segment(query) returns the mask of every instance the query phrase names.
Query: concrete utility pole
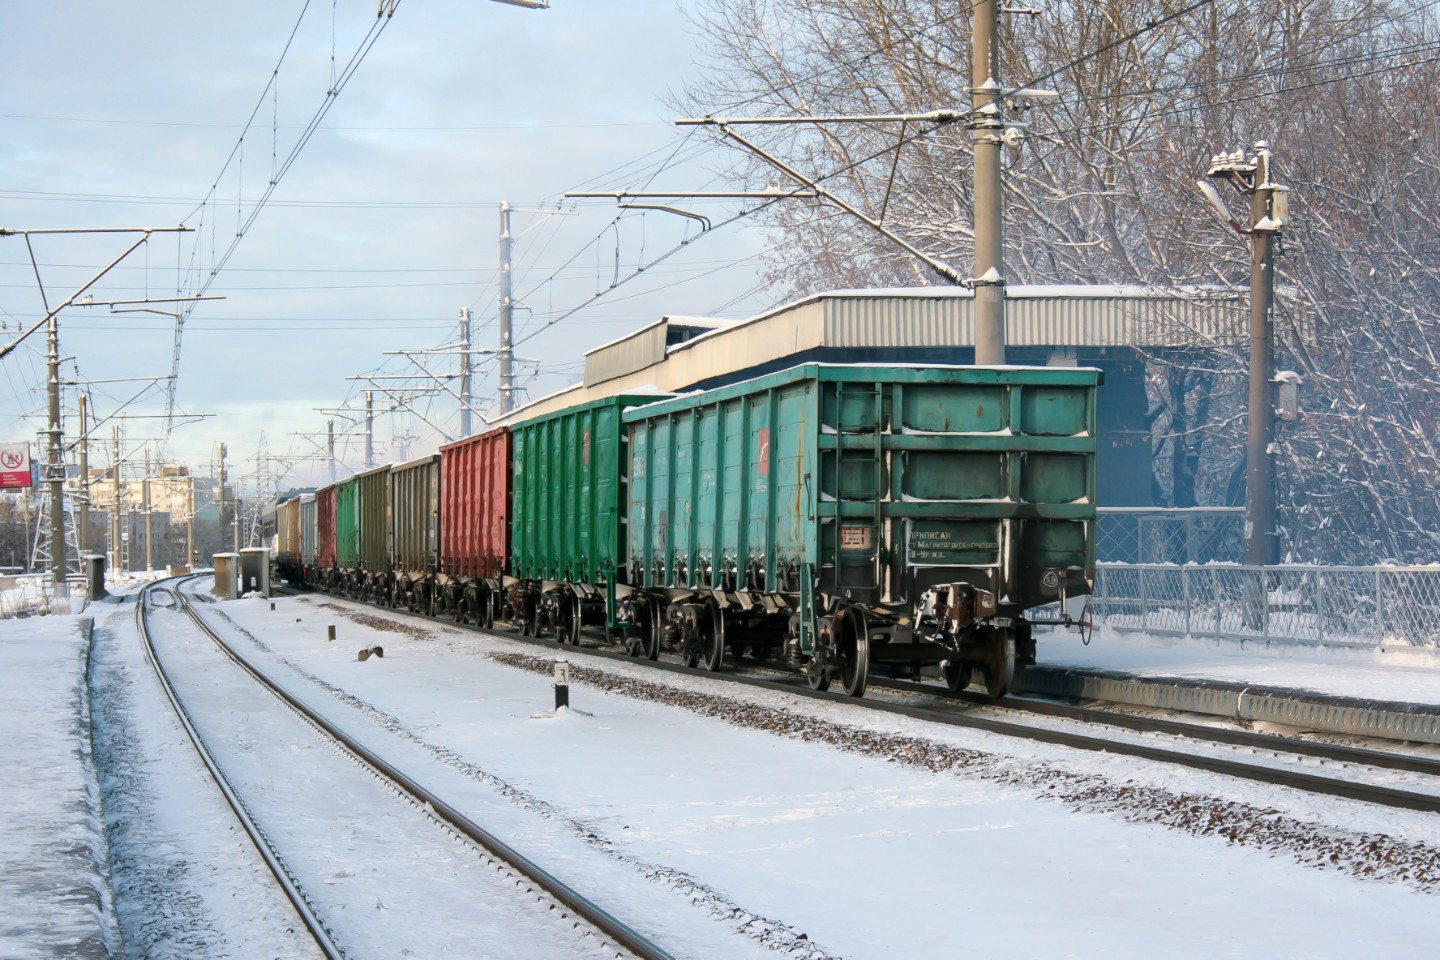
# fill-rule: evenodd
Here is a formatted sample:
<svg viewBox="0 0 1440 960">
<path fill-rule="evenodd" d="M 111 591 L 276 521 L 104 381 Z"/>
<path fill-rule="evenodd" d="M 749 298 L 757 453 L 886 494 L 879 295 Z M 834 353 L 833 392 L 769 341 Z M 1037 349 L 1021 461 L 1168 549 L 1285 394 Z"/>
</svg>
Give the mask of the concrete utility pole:
<svg viewBox="0 0 1440 960">
<path fill-rule="evenodd" d="M 153 569 L 153 538 L 152 515 L 151 486 L 151 463 L 148 443 L 145 449 L 145 472 L 142 491 L 145 516 L 145 547 L 146 569 L 147 573 Z"/>
<path fill-rule="evenodd" d="M 1202 180 L 1199 185 L 1212 205 L 1236 230 L 1249 236 L 1251 245 L 1248 420 L 1245 522 L 1245 564 L 1259 566 L 1278 563 L 1279 554 L 1275 523 L 1276 490 L 1273 451 L 1276 418 L 1273 371 L 1273 336 L 1271 319 L 1274 293 L 1273 262 L 1277 238 L 1288 219 L 1288 188 L 1270 181 L 1271 152 L 1266 141 L 1256 142 L 1254 155 L 1246 156 L 1242 151 L 1212 157 L 1207 179 L 1228 181 L 1250 200 L 1250 224 L 1248 229 L 1237 226 L 1214 187 Z"/>
<path fill-rule="evenodd" d="M 226 528 L 225 495 L 226 476 L 225 461 L 227 451 L 224 443 L 216 443 L 215 452 L 218 463 L 218 489 L 217 493 L 218 503 L 218 515 L 219 537 L 218 542 L 223 550 Z"/>
<path fill-rule="evenodd" d="M 327 445 L 326 449 L 328 464 L 328 479 L 331 484 L 335 483 L 336 479 L 335 441 L 334 422 L 333 418 L 327 420 Z"/>
<path fill-rule="evenodd" d="M 509 414 L 514 408 L 514 392 L 512 362 L 513 357 L 512 336 L 513 308 L 512 283 L 512 253 L 513 241 L 510 229 L 510 205 L 507 200 L 500 203 L 500 227 L 499 246 L 500 274 L 499 349 L 498 353 L 499 371 L 500 413 L 502 417 Z"/>
<path fill-rule="evenodd" d="M 50 493 L 49 522 L 50 555 L 53 581 L 57 585 L 66 582 L 67 543 L 64 534 L 64 476 L 65 472 L 63 456 L 59 369 L 58 322 L 53 313 L 49 319 L 47 332 L 48 350 L 48 429 L 49 447 L 47 469 Z"/>
<path fill-rule="evenodd" d="M 85 556 L 88 551 L 88 538 L 90 495 L 90 484 L 88 462 L 88 422 L 87 417 L 88 397 L 83 393 L 78 397 L 79 409 L 79 435 L 80 439 L 79 458 L 80 479 L 78 487 L 80 503 L 80 519 L 77 542 L 81 556 Z"/>
<path fill-rule="evenodd" d="M 1004 132 L 998 78 L 998 0 L 976 0 L 972 8 L 972 110 L 969 122 L 973 152 L 974 242 L 975 272 L 971 281 L 974 291 L 975 364 L 979 365 L 1003 365 L 1006 361 L 1006 337 L 1004 307 L 1005 285 L 1003 256 L 1002 149 Z"/>
<path fill-rule="evenodd" d="M 113 499 L 111 515 L 112 562 L 110 568 L 118 574 L 122 570 L 121 511 L 121 450 L 120 429 L 118 423 L 113 429 L 113 450 L 112 465 Z"/>
<path fill-rule="evenodd" d="M 373 456 L 373 430 L 374 424 L 373 401 L 373 390 L 364 390 L 364 420 L 365 424 L 364 433 L 365 444 L 364 449 L 364 457 L 365 469 L 369 470 L 374 467 Z"/>
<path fill-rule="evenodd" d="M 460 313 L 460 338 L 459 375 L 460 407 L 460 434 L 462 438 L 471 436 L 471 337 L 472 313 L 469 308 L 461 308 Z"/>
</svg>

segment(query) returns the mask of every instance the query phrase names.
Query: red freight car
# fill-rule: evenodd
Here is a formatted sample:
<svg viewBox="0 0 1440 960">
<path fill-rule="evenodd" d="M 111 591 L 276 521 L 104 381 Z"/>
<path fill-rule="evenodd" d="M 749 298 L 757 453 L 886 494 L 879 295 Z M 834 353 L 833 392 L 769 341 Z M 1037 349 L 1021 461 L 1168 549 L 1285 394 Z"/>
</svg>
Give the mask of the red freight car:
<svg viewBox="0 0 1440 960">
<path fill-rule="evenodd" d="M 336 569 L 336 486 L 332 484 L 316 491 L 316 544 L 315 565 L 312 572 L 312 585 L 324 589 L 333 589 Z"/>
<path fill-rule="evenodd" d="M 489 627 L 501 611 L 506 563 L 509 551 L 509 526 L 511 487 L 511 432 L 504 427 L 440 447 L 440 568 L 437 613 L 448 613 L 458 622 L 474 621 Z"/>
</svg>

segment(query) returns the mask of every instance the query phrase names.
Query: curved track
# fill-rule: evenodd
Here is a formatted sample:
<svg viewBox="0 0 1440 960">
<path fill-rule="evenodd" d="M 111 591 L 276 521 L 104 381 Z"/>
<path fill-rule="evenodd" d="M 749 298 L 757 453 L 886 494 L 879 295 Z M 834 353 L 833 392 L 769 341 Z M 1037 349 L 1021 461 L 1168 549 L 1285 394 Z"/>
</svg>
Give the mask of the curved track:
<svg viewBox="0 0 1440 960">
<path fill-rule="evenodd" d="M 205 763 L 238 817 L 325 955 L 338 958 L 346 956 L 290 871 L 228 782 L 185 711 L 149 641 L 144 619 L 149 590 L 164 590 L 170 593 L 192 622 L 234 662 L 312 725 L 325 732 L 377 775 L 430 811 L 455 831 L 475 843 L 605 935 L 628 954 L 649 960 L 670 960 L 671 954 L 527 857 L 467 817 L 462 812 L 388 762 L 273 681 L 211 629 L 181 591 L 171 586 L 147 588 L 136 613 L 146 648 L 167 695 Z"/>
</svg>

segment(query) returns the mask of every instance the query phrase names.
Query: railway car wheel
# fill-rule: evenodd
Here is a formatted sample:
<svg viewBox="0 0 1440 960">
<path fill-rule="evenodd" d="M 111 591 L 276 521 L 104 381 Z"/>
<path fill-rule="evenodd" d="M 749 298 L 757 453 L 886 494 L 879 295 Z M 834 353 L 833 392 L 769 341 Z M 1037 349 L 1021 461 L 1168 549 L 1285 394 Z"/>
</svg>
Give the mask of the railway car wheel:
<svg viewBox="0 0 1440 960">
<path fill-rule="evenodd" d="M 712 672 L 718 672 L 722 668 L 725 649 L 725 635 L 724 616 L 717 602 L 712 599 L 704 604 L 704 613 L 698 618 L 699 652 L 699 662 L 702 669 Z"/>
<path fill-rule="evenodd" d="M 835 642 L 839 661 L 841 681 L 846 695 L 858 697 L 863 696 L 867 685 L 870 660 L 870 645 L 868 623 L 864 611 L 858 607 L 851 606 L 843 609 L 835 618 Z"/>
<path fill-rule="evenodd" d="M 829 689 L 831 682 L 830 671 L 825 667 L 820 657 L 812 657 L 804 669 L 807 682 L 811 689 L 822 692 Z"/>
<path fill-rule="evenodd" d="M 985 645 L 985 662 L 983 670 L 987 695 L 993 700 L 998 699 L 1008 691 L 1013 678 L 1016 660 L 1016 646 L 1014 634 L 1010 630 L 994 629 L 987 634 Z"/>
<path fill-rule="evenodd" d="M 952 693 L 959 693 L 970 685 L 973 675 L 973 668 L 971 664 L 950 660 L 944 663 L 943 673 L 947 688 Z"/>
<path fill-rule="evenodd" d="M 582 599 L 579 595 L 573 595 L 570 599 L 568 620 L 566 624 L 566 635 L 561 639 L 575 646 L 580 645 L 583 616 Z"/>
<path fill-rule="evenodd" d="M 479 625 L 485 629 L 493 629 L 495 621 L 495 607 L 496 603 L 494 595 L 486 588 L 480 592 Z"/>
<path fill-rule="evenodd" d="M 658 600 L 652 600 L 649 604 L 648 628 L 642 635 L 644 639 L 644 645 L 643 654 L 646 659 L 657 660 L 664 635 L 665 627 L 665 605 Z"/>
</svg>

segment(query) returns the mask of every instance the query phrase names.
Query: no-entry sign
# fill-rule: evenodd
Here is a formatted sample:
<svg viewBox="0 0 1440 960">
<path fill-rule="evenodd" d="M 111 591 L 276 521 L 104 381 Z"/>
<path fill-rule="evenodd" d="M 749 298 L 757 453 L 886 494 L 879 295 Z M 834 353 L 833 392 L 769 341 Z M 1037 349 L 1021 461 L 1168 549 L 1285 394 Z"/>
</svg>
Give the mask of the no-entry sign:
<svg viewBox="0 0 1440 960">
<path fill-rule="evenodd" d="M 0 443 L 0 488 L 29 488 L 32 484 L 30 451 L 28 442 Z"/>
</svg>

